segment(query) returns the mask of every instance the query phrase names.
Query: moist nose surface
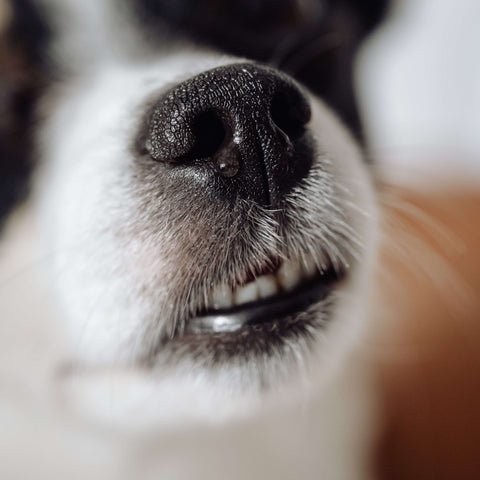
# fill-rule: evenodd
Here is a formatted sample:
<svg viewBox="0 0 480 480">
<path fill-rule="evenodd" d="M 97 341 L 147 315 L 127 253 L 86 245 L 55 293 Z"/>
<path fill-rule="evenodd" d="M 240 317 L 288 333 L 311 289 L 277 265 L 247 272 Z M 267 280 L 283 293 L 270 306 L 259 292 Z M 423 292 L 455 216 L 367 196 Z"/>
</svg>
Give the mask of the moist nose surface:
<svg viewBox="0 0 480 480">
<path fill-rule="evenodd" d="M 226 197 L 231 201 L 241 198 L 254 201 L 264 206 L 275 206 L 288 191 L 307 175 L 312 163 L 313 143 L 306 126 L 310 118 L 310 107 L 304 94 L 294 81 L 287 76 L 271 68 L 246 63 L 219 67 L 202 73 L 178 85 L 163 95 L 155 104 L 149 115 L 142 148 L 156 161 L 167 165 L 178 175 L 187 177 L 207 190 L 208 194 Z"/>
</svg>

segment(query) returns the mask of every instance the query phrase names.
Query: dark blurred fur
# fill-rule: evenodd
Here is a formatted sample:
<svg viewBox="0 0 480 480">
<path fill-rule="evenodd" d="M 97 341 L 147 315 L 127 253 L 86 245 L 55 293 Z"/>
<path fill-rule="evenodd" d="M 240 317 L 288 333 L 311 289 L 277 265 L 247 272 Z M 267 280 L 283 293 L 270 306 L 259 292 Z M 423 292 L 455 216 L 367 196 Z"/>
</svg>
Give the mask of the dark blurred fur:
<svg viewBox="0 0 480 480">
<path fill-rule="evenodd" d="M 4 32 L 0 32 L 0 227 L 13 205 L 27 194 L 29 175 L 33 161 L 33 146 L 32 137 L 35 102 L 47 83 L 48 62 L 45 52 L 49 37 L 49 32 L 38 11 L 30 0 L 15 0 L 9 4 L 12 12 L 11 21 Z"/>
</svg>

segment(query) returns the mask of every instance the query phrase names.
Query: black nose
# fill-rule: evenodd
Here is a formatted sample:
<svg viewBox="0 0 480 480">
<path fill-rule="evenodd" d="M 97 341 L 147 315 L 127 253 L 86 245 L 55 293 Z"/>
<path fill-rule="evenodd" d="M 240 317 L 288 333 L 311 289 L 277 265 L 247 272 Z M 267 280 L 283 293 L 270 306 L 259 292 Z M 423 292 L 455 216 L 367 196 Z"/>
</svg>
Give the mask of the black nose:
<svg viewBox="0 0 480 480">
<path fill-rule="evenodd" d="M 155 160 L 169 166 L 169 172 L 179 178 L 185 177 L 198 184 L 203 191 L 214 196 L 221 195 L 231 201 L 241 198 L 252 200 L 267 206 L 274 206 L 303 178 L 307 175 L 312 163 L 313 153 L 312 141 L 306 127 L 310 117 L 310 108 L 306 97 L 291 78 L 271 68 L 244 63 L 220 67 L 202 73 L 178 85 L 163 95 L 150 112 L 145 133 L 142 137 L 142 148 Z"/>
</svg>

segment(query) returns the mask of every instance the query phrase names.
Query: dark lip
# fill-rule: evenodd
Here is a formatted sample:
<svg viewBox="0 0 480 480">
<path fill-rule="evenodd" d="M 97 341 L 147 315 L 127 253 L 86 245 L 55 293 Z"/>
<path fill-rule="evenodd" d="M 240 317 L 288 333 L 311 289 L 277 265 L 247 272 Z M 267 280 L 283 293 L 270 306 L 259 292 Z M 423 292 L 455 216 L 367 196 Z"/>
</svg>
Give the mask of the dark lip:
<svg viewBox="0 0 480 480">
<path fill-rule="evenodd" d="M 235 332 L 244 328 L 261 325 L 291 317 L 307 310 L 313 305 L 327 298 L 334 286 L 345 277 L 345 271 L 336 271 L 333 267 L 325 272 L 316 276 L 311 280 L 302 284 L 293 291 L 286 293 L 281 293 L 270 298 L 253 302 L 227 309 L 217 310 L 205 313 L 189 320 L 185 326 L 184 334 L 191 335 L 203 335 Z"/>
</svg>

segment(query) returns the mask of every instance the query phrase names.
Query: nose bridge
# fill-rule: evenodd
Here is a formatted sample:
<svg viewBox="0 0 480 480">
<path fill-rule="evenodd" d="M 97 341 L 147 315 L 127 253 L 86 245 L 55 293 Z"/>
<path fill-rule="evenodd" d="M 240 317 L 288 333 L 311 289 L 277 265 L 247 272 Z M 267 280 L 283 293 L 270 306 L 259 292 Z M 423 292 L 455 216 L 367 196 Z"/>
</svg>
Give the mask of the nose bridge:
<svg viewBox="0 0 480 480">
<path fill-rule="evenodd" d="M 267 108 L 274 91 L 277 77 L 269 74 L 265 67 L 260 68 L 251 64 L 240 64 L 240 65 L 221 67 L 205 73 L 205 79 L 208 84 L 210 101 L 219 107 L 234 111 L 241 107 L 247 107 L 253 111 L 258 111 L 263 108 Z M 194 79 L 194 83 L 203 82 L 203 76 L 202 74 Z"/>
</svg>

